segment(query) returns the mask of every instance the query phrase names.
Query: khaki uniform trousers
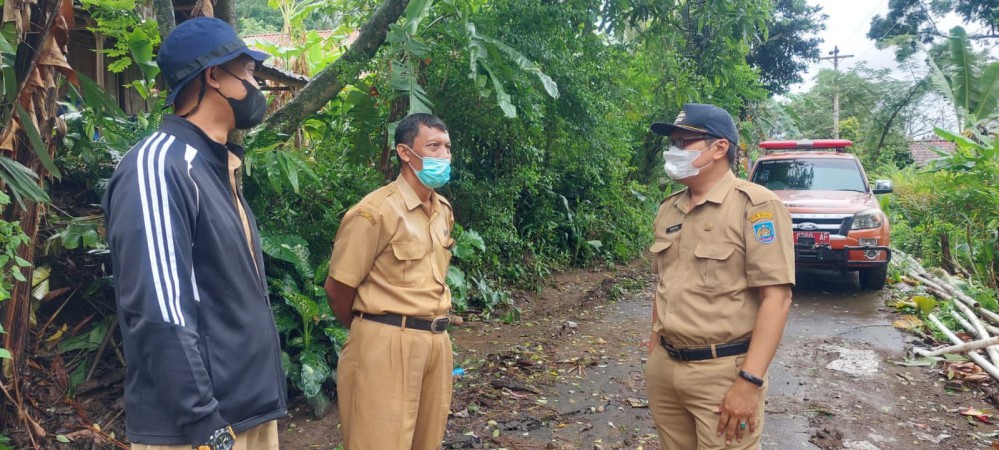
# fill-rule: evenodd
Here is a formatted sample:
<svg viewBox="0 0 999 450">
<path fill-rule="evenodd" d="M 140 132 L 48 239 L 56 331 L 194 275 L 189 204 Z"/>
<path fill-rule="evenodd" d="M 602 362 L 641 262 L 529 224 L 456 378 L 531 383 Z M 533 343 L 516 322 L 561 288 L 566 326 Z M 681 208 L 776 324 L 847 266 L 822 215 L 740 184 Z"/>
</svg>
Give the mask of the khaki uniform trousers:
<svg viewBox="0 0 999 450">
<path fill-rule="evenodd" d="M 715 412 L 722 402 L 728 390 L 736 380 L 745 360 L 745 355 L 689 362 L 677 361 L 670 357 L 660 345 L 655 345 L 647 364 L 645 372 L 649 406 L 663 450 L 706 450 L 710 449 L 753 450 L 758 449 L 763 422 L 766 384 L 764 386 L 757 415 L 758 425 L 754 434 L 750 434 L 748 428 L 744 432 L 742 442 L 738 441 L 733 437 L 731 446 L 725 446 L 725 435 L 717 436 L 719 415 Z"/>
<path fill-rule="evenodd" d="M 279 446 L 277 421 L 272 420 L 245 431 L 236 435 L 236 441 L 233 450 L 278 450 Z M 159 445 L 131 444 L 131 450 L 192 450 L 192 445 Z"/>
<path fill-rule="evenodd" d="M 342 426 L 345 449 L 350 450 L 436 450 L 441 448 L 452 395 L 452 349 L 448 334 L 400 328 L 355 317 L 352 323 L 349 337 L 342 350 L 337 368 L 338 382 L 338 405 Z"/>
</svg>

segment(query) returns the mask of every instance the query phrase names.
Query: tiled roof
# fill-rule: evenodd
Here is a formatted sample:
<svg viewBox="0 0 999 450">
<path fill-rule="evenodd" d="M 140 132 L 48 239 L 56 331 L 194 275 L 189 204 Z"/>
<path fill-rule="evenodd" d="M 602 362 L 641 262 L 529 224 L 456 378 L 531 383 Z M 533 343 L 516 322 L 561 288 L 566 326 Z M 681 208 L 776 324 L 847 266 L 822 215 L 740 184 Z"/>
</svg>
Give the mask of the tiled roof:
<svg viewBox="0 0 999 450">
<path fill-rule="evenodd" d="M 952 142 L 940 139 L 933 139 L 929 140 L 912 141 L 908 144 L 914 163 L 918 166 L 926 165 L 927 161 L 941 157 L 931 149 L 935 149 L 950 154 L 952 153 L 956 145 Z"/>
</svg>

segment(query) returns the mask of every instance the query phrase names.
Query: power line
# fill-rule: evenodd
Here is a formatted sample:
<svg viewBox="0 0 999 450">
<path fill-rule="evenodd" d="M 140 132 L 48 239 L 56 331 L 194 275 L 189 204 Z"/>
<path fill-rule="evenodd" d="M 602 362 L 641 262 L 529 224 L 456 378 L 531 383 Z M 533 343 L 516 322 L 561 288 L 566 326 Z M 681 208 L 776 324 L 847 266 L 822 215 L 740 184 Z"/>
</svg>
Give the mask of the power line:
<svg viewBox="0 0 999 450">
<path fill-rule="evenodd" d="M 866 24 L 869 24 L 870 19 L 873 17 L 878 10 L 884 3 L 885 0 L 880 0 L 879 2 L 871 11 L 867 16 L 865 20 L 858 22 L 858 24 L 853 31 L 852 30 L 849 36 L 854 35 L 860 28 Z"/>
</svg>

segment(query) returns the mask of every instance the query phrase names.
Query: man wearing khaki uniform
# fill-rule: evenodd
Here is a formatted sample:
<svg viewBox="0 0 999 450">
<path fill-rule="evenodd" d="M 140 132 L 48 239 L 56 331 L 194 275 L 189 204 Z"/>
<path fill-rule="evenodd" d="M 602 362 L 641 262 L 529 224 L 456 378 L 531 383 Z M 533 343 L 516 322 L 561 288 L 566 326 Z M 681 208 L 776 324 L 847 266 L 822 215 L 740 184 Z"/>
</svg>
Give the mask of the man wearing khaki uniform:
<svg viewBox="0 0 999 450">
<path fill-rule="evenodd" d="M 347 450 L 440 449 L 451 400 L 452 351 L 447 329 L 451 295 L 446 280 L 453 242 L 450 236 L 454 221 L 451 205 L 433 190 L 447 182 L 450 174 L 450 139 L 445 124 L 437 117 L 427 114 L 414 114 L 402 120 L 395 131 L 396 149 L 402 164 L 400 176 L 390 184 L 369 194 L 345 214 L 334 242 L 326 291 L 336 318 L 350 329 L 350 335 L 341 353 L 338 366 L 338 400 L 345 445 Z"/>
<path fill-rule="evenodd" d="M 654 123 L 651 131 L 670 136 L 671 149 L 664 153 L 666 173 L 689 188 L 670 196 L 660 207 L 654 222 L 653 269 L 658 279 L 653 308 L 653 323 L 646 377 L 651 412 L 664 450 L 707 449 L 757 449 L 763 422 L 766 371 L 778 347 L 789 310 L 794 279 L 794 258 L 790 215 L 775 194 L 760 186 L 736 178 L 730 170 L 739 136 L 729 113 L 712 105 L 686 104 L 674 123 Z"/>
</svg>

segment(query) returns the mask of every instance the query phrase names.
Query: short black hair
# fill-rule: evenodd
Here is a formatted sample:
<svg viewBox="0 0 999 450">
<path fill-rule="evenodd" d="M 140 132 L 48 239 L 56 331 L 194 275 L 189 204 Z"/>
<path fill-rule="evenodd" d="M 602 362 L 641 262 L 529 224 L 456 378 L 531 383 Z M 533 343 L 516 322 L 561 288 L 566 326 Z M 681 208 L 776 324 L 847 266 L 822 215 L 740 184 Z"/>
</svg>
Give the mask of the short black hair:
<svg viewBox="0 0 999 450">
<path fill-rule="evenodd" d="M 734 167 L 737 161 L 739 148 L 738 149 L 738 145 L 734 144 L 731 140 L 724 138 L 712 135 L 706 135 L 710 141 L 711 144 L 718 141 L 726 141 L 729 143 L 727 151 L 727 157 L 730 167 Z"/>
<path fill-rule="evenodd" d="M 397 125 L 394 136 L 396 145 L 403 144 L 412 147 L 414 141 L 419 132 L 421 125 L 430 128 L 434 128 L 447 133 L 448 130 L 444 122 L 438 117 L 434 115 L 426 113 L 416 113 L 407 116 Z"/>
</svg>

